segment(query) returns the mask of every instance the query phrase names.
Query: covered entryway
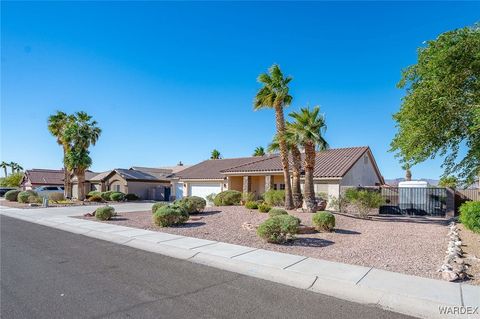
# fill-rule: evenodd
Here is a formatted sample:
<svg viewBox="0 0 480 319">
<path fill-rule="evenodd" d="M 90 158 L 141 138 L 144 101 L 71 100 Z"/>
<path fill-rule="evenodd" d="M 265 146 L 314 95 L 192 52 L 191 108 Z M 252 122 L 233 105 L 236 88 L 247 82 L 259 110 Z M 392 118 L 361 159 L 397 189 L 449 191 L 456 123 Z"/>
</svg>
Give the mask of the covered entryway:
<svg viewBox="0 0 480 319">
<path fill-rule="evenodd" d="M 189 196 L 196 196 L 204 198 L 209 195 L 213 193 L 217 194 L 221 192 L 223 186 L 219 183 L 189 183 L 188 188 L 188 192 Z"/>
</svg>

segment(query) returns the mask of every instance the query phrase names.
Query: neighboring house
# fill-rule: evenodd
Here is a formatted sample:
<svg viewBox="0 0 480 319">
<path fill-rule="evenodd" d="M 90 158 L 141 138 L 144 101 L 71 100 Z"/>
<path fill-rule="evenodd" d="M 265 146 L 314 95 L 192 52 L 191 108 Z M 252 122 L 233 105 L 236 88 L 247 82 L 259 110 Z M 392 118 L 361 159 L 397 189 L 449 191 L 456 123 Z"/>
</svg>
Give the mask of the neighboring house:
<svg viewBox="0 0 480 319">
<path fill-rule="evenodd" d="M 174 179 L 173 172 L 179 172 L 185 167 L 183 164 L 173 167 L 154 168 L 140 167 L 133 167 L 129 169 L 123 169 L 119 168 L 104 172 L 86 176 L 85 188 L 87 193 L 91 191 L 119 191 L 126 194 L 131 193 L 135 194 L 142 199 L 151 200 L 167 201 L 173 199 L 172 188 L 172 179 Z M 76 177 L 72 178 L 73 188 L 73 197 L 78 197 L 78 182 Z"/>
<path fill-rule="evenodd" d="M 175 175 L 179 178 L 179 182 L 183 187 L 183 196 L 199 196 L 204 197 L 212 193 L 218 193 L 224 190 L 234 190 L 253 193 L 258 196 L 270 189 L 284 189 L 285 187 L 281 162 L 279 155 L 215 160 L 207 160 L 182 171 Z M 314 185 L 316 193 L 324 193 L 338 198 L 341 186 L 366 186 L 383 185 L 384 181 L 369 147 L 351 147 L 325 150 L 317 153 L 314 175 Z M 304 182 L 302 173 L 302 188 Z"/>
<path fill-rule="evenodd" d="M 32 169 L 30 170 L 26 170 L 20 185 L 23 190 L 33 189 L 40 186 L 64 186 L 64 170 L 40 169 Z"/>
</svg>

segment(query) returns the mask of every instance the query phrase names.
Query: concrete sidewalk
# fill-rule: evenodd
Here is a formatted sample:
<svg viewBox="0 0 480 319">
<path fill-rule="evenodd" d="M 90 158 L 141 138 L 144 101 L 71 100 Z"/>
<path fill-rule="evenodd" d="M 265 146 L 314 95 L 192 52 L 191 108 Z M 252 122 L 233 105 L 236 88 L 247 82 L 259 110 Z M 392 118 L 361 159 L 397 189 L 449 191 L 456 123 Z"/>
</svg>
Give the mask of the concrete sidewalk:
<svg viewBox="0 0 480 319">
<path fill-rule="evenodd" d="M 1 214 L 66 231 L 104 240 L 197 263 L 320 293 L 342 299 L 376 306 L 393 311 L 422 318 L 480 318 L 480 287 L 466 284 L 448 282 L 413 276 L 366 267 L 351 265 L 295 255 L 287 254 L 213 241 L 127 227 L 73 218 L 69 216 L 79 216 L 96 208 L 86 206 L 82 207 L 23 209 L 0 207 Z M 126 204 L 113 205 L 118 212 L 146 210 L 150 209 L 151 203 Z"/>
</svg>

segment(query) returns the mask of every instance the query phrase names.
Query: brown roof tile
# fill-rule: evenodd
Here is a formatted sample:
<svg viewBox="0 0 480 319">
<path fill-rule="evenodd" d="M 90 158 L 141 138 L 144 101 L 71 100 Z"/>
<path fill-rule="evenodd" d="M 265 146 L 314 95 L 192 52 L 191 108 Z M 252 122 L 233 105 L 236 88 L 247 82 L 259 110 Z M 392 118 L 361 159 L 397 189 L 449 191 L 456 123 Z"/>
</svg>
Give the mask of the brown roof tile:
<svg viewBox="0 0 480 319">
<path fill-rule="evenodd" d="M 32 184 L 39 185 L 64 185 L 64 170 L 38 169 L 32 169 L 30 170 L 26 170 L 24 179 L 26 182 L 27 178 Z"/>
<path fill-rule="evenodd" d="M 333 149 L 317 152 L 314 174 L 314 177 L 318 178 L 343 177 L 353 165 L 369 148 L 367 147 L 350 147 L 348 148 L 341 148 Z M 260 161 L 254 162 L 223 170 L 222 173 L 226 174 L 236 172 L 282 172 L 281 158 L 277 155 L 269 157 Z"/>
</svg>

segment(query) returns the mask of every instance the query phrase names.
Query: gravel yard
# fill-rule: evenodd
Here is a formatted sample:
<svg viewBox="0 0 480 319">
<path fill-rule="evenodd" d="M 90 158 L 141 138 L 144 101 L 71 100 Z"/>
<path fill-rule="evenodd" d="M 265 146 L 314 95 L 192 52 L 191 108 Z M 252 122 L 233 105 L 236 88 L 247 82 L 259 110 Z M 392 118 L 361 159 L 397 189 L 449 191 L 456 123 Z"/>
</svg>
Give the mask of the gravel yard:
<svg viewBox="0 0 480 319">
<path fill-rule="evenodd" d="M 462 242 L 462 249 L 464 253 L 465 263 L 468 265 L 467 274 L 472 277 L 466 282 L 470 284 L 480 285 L 480 234 L 474 233 L 468 229 L 465 228 L 462 224 L 458 224 L 459 230 L 460 230 L 459 235 Z"/>
<path fill-rule="evenodd" d="M 142 212 L 122 213 L 107 223 L 159 231 L 175 234 L 219 241 L 287 253 L 307 256 L 358 265 L 369 266 L 392 271 L 432 278 L 441 278 L 437 270 L 441 266 L 447 245 L 447 234 L 448 230 L 446 220 L 440 219 L 415 217 L 388 217 L 375 215 L 369 220 L 360 219 L 349 215 L 335 213 L 336 221 L 336 232 L 327 233 L 300 234 L 295 241 L 285 245 L 278 245 L 266 243 L 257 236 L 254 230 L 248 230 L 241 226 L 247 223 L 257 225 L 268 218 L 268 214 L 259 213 L 256 209 L 251 211 L 241 206 L 231 206 L 227 207 L 209 207 L 203 213 L 191 216 L 201 218 L 197 220 L 191 220 L 181 227 L 161 228 L 152 224 L 152 215 L 150 211 Z M 301 219 L 303 225 L 311 225 L 311 215 L 306 213 L 289 212 Z"/>
</svg>

